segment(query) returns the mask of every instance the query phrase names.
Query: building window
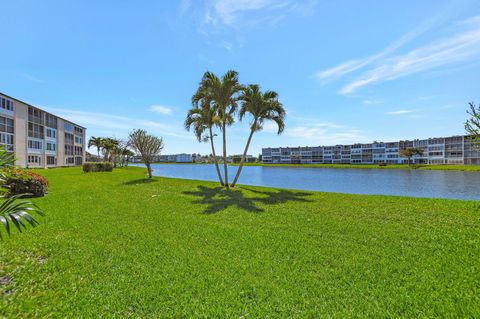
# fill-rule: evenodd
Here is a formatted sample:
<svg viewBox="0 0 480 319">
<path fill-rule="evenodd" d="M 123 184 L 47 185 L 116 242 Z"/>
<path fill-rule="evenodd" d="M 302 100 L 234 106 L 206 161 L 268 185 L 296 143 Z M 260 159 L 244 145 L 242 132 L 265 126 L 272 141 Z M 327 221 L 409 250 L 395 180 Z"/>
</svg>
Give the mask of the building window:
<svg viewBox="0 0 480 319">
<path fill-rule="evenodd" d="M 13 152 L 14 150 L 14 138 L 13 134 L 5 133 L 4 132 L 0 132 L 0 144 L 5 147 L 5 149 L 9 152 Z"/>
<path fill-rule="evenodd" d="M 13 119 L 8 118 L 1 116 L 0 117 L 0 132 L 14 133 L 14 123 Z"/>
<path fill-rule="evenodd" d="M 37 124 L 29 122 L 28 125 L 28 137 L 43 139 L 44 139 L 44 126 Z"/>
<path fill-rule="evenodd" d="M 75 136 L 75 143 L 78 144 L 82 144 L 82 138 L 77 136 Z"/>
<path fill-rule="evenodd" d="M 56 151 L 56 143 L 47 142 L 46 145 L 46 150 L 49 151 Z"/>
<path fill-rule="evenodd" d="M 74 151 L 75 149 L 75 155 L 83 155 L 83 148 L 81 147 L 75 146 Z"/>
<path fill-rule="evenodd" d="M 56 129 L 57 129 L 57 117 L 53 115 L 47 113 L 45 117 L 46 117 L 46 126 Z"/>
<path fill-rule="evenodd" d="M 28 140 L 28 148 L 33 149 L 37 149 L 39 150 L 43 149 L 43 143 L 40 141 L 32 140 Z"/>
<path fill-rule="evenodd" d="M 47 159 L 47 165 L 56 165 L 56 157 L 54 156 L 47 156 L 46 161 Z"/>
<path fill-rule="evenodd" d="M 74 130 L 74 126 L 70 123 L 65 122 L 64 125 L 64 130 L 67 132 L 73 132 Z"/>
<path fill-rule="evenodd" d="M 29 155 L 28 158 L 28 163 L 41 164 L 41 157 L 39 156 Z"/>
<path fill-rule="evenodd" d="M 2 97 L 0 97 L 0 108 L 10 111 L 13 111 L 14 109 L 14 105 L 13 101 Z"/>
<path fill-rule="evenodd" d="M 83 135 L 83 129 L 79 127 L 75 126 L 74 129 L 74 133 L 78 135 Z"/>
<path fill-rule="evenodd" d="M 74 164 L 74 157 L 68 157 L 65 159 L 66 163 L 67 164 Z"/>
<path fill-rule="evenodd" d="M 44 112 L 35 108 L 31 107 L 29 107 L 28 112 L 28 121 L 33 123 L 36 124 L 44 125 Z"/>
<path fill-rule="evenodd" d="M 46 136 L 50 138 L 56 138 L 56 130 L 50 128 L 46 128 Z"/>
</svg>

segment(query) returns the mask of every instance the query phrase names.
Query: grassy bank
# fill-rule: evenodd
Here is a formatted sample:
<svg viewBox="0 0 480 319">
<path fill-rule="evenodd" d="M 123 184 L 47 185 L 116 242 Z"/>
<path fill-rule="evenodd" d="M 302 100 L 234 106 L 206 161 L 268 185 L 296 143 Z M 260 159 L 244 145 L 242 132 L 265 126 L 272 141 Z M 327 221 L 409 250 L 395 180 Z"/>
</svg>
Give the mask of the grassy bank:
<svg viewBox="0 0 480 319">
<path fill-rule="evenodd" d="M 390 164 L 386 166 L 380 166 L 377 164 L 274 164 L 252 163 L 246 163 L 245 166 L 254 166 L 277 167 L 302 167 L 325 168 L 344 168 L 367 169 L 409 169 L 432 170 L 448 170 L 471 171 L 480 171 L 480 165 L 413 165 L 409 166 L 405 164 Z M 234 165 L 239 165 L 237 164 L 231 164 Z"/>
<path fill-rule="evenodd" d="M 218 189 L 215 183 L 159 178 L 146 182 L 143 168 L 119 168 L 112 173 L 82 174 L 79 168 L 59 169 L 41 171 L 51 182 L 50 195 L 35 200 L 47 213 L 40 226 L 0 242 L 0 316 L 11 317 L 217 317 L 274 318 L 297 317 L 480 317 L 480 221 L 479 202 L 306 192 L 243 186 L 229 193 Z"/>
</svg>

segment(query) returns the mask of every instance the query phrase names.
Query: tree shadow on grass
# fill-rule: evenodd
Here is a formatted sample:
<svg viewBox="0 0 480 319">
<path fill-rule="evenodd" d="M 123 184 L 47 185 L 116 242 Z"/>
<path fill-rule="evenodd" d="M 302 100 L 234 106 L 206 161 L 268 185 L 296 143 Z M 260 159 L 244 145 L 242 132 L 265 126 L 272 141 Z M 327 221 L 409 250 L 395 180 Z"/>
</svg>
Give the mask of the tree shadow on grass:
<svg viewBox="0 0 480 319">
<path fill-rule="evenodd" d="M 123 185 L 132 185 L 145 184 L 149 184 L 154 182 L 158 182 L 157 181 L 156 179 L 140 178 L 142 179 L 131 180 L 123 183 Z"/>
<path fill-rule="evenodd" d="M 311 193 L 286 190 L 270 191 L 263 191 L 242 187 L 238 187 L 241 189 L 227 190 L 222 187 L 211 188 L 203 186 L 198 186 L 196 191 L 187 191 L 182 194 L 199 197 L 192 203 L 207 205 L 207 207 L 203 213 L 206 214 L 212 214 L 217 213 L 229 207 L 235 207 L 250 212 L 259 213 L 264 211 L 264 209 L 255 205 L 258 203 L 268 205 L 273 205 L 292 201 L 301 202 L 309 202 L 313 201 L 304 197 L 311 196 Z M 245 196 L 245 191 L 253 193 L 255 197 Z"/>
</svg>

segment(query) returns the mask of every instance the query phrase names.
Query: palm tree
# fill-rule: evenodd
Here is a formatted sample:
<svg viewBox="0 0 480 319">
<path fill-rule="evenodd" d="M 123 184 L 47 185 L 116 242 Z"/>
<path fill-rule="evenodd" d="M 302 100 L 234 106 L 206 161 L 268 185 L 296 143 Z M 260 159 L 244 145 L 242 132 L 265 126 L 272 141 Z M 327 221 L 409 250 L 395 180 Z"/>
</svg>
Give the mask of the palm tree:
<svg viewBox="0 0 480 319">
<path fill-rule="evenodd" d="M 130 160 L 130 158 L 131 158 L 135 155 L 130 149 L 126 148 L 124 148 L 122 152 L 123 158 L 124 156 L 125 166 L 128 166 L 128 164 Z"/>
<path fill-rule="evenodd" d="M 278 94 L 273 91 L 267 91 L 262 93 L 258 85 L 252 84 L 245 88 L 243 92 L 239 97 L 242 102 L 239 114 L 240 121 L 248 114 L 252 115 L 252 120 L 250 123 L 250 133 L 235 177 L 230 187 L 235 187 L 242 170 L 249 147 L 254 133 L 263 129 L 264 122 L 268 120 L 274 121 L 278 127 L 277 133 L 280 134 L 284 131 L 285 125 L 284 121 L 286 112 L 285 111 L 282 104 L 278 100 Z"/>
<path fill-rule="evenodd" d="M 119 145 L 119 141 L 113 138 L 103 138 L 102 147 L 102 148 L 104 152 L 104 160 L 110 162 L 112 161 L 113 154 L 115 150 L 118 146 Z"/>
<path fill-rule="evenodd" d="M 210 140 L 212 151 L 214 158 L 214 162 L 218 177 L 221 185 L 224 186 L 224 184 L 216 156 L 215 152 L 214 137 L 213 130 L 213 126 L 219 124 L 219 118 L 216 113 L 216 108 L 214 104 L 209 102 L 206 98 L 201 98 L 197 101 L 194 95 L 193 102 L 194 107 L 188 111 L 186 120 L 184 124 L 186 129 L 188 130 L 192 127 L 196 137 L 199 142 L 204 141 Z M 209 136 L 201 137 L 208 128 Z"/>
<path fill-rule="evenodd" d="M 100 159 L 100 153 L 102 146 L 103 148 L 103 143 L 104 139 L 101 137 L 96 137 L 92 136 L 89 140 L 88 144 L 88 148 L 89 148 L 93 146 L 97 148 L 97 151 L 98 159 Z"/>
<path fill-rule="evenodd" d="M 234 123 L 234 116 L 238 103 L 238 97 L 243 88 L 238 79 L 238 72 L 231 70 L 229 70 L 220 78 L 211 72 L 206 72 L 201 81 L 200 86 L 196 93 L 192 99 L 194 103 L 204 98 L 214 104 L 219 118 L 219 125 L 222 132 L 223 152 L 224 176 L 224 185 L 229 190 L 227 159 L 227 151 L 226 128 Z"/>
</svg>

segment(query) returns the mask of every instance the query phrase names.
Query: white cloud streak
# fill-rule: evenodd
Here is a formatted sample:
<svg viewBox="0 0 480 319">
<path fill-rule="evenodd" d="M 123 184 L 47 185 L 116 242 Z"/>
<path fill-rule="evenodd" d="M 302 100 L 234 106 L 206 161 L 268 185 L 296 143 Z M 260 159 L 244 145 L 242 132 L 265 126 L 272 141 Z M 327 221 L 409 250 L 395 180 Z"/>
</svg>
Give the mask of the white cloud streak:
<svg viewBox="0 0 480 319">
<path fill-rule="evenodd" d="M 42 107 L 42 108 L 59 116 L 84 126 L 88 129 L 94 129 L 98 131 L 112 131 L 117 132 L 117 134 L 126 136 L 131 130 L 138 128 L 144 129 L 155 134 L 192 139 L 192 135 L 184 131 L 183 130 L 183 126 L 179 123 L 176 125 L 166 124 L 144 119 L 137 119 L 129 117 L 102 113 L 80 111 L 62 108 Z"/>
<path fill-rule="evenodd" d="M 172 110 L 170 107 L 159 105 L 151 105 L 149 109 L 150 111 L 164 115 L 170 115 L 172 114 Z"/>
<path fill-rule="evenodd" d="M 345 95 L 353 93 L 359 89 L 369 85 L 393 80 L 414 74 L 469 61 L 473 61 L 480 56 L 480 16 L 475 16 L 456 24 L 456 28 L 464 29 L 451 36 L 439 39 L 413 49 L 406 53 L 392 56 L 394 52 L 426 32 L 436 25 L 441 16 L 437 16 L 413 31 L 407 34 L 383 50 L 366 58 L 348 61 L 329 69 L 318 72 L 315 77 L 323 83 L 329 80 L 336 79 L 363 69 L 363 73 L 344 85 L 338 92 Z"/>
<path fill-rule="evenodd" d="M 412 110 L 403 109 L 401 110 L 386 112 L 387 115 L 404 115 L 413 113 L 416 111 Z"/>
</svg>

